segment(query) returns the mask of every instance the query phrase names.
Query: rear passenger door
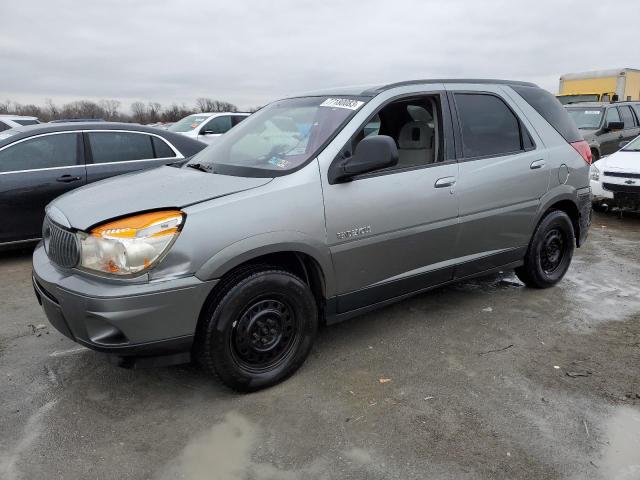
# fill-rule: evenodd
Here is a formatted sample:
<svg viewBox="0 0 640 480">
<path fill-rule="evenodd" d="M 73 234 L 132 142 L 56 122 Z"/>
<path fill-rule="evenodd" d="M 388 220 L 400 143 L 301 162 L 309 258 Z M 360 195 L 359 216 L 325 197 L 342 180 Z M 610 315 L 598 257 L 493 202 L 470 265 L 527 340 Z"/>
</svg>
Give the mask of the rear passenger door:
<svg viewBox="0 0 640 480">
<path fill-rule="evenodd" d="M 528 244 L 531 226 L 537 212 L 540 199 L 548 189 L 549 173 L 545 151 L 537 146 L 542 144 L 531 125 L 518 108 L 498 86 L 452 87 L 449 95 L 457 114 L 457 151 L 459 159 L 459 172 L 455 190 L 458 201 L 460 226 L 456 252 L 459 264 L 455 276 L 459 278 L 518 260 Z"/>
<path fill-rule="evenodd" d="M 2 220 L 0 228 L 0 243 L 28 240 L 40 238 L 45 206 L 56 197 L 86 183 L 86 174 L 83 160 L 81 134 L 74 132 L 58 132 L 32 137 L 7 145 L 0 150 L 0 216 Z"/>
<path fill-rule="evenodd" d="M 173 147 L 162 137 L 142 132 L 126 131 L 85 131 L 84 135 L 87 160 L 87 183 L 125 173 L 162 166 L 179 157 Z"/>
</svg>

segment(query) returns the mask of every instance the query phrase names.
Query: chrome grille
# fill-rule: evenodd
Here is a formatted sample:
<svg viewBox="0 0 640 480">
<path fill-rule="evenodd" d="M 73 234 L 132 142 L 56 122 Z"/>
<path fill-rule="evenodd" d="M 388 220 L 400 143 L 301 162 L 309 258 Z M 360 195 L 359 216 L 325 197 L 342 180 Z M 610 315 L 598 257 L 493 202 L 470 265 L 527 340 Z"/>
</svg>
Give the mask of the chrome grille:
<svg viewBox="0 0 640 480">
<path fill-rule="evenodd" d="M 76 235 L 72 232 L 56 224 L 47 217 L 45 217 L 42 235 L 46 253 L 53 262 L 63 267 L 70 268 L 75 266 L 79 261 L 79 249 Z"/>
</svg>

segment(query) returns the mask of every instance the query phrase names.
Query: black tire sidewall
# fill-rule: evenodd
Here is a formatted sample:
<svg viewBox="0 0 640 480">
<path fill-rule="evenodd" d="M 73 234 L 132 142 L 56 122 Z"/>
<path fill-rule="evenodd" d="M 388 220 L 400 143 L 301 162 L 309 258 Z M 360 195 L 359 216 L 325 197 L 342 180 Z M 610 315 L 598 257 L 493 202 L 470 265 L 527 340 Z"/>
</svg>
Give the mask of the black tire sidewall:
<svg viewBox="0 0 640 480">
<path fill-rule="evenodd" d="M 527 259 L 529 272 L 538 287 L 546 287 L 554 285 L 563 278 L 570 265 L 575 247 L 575 235 L 573 226 L 571 220 L 565 212 L 561 211 L 552 211 L 541 221 L 536 230 Z M 546 273 L 541 266 L 541 253 L 544 239 L 548 232 L 554 228 L 559 228 L 564 238 L 564 248 L 562 263 L 552 273 Z"/>
<path fill-rule="evenodd" d="M 221 380 L 235 390 L 244 391 L 253 391 L 273 385 L 285 379 L 297 370 L 308 356 L 318 329 L 318 313 L 315 299 L 308 286 L 296 276 L 284 271 L 265 271 L 255 273 L 239 281 L 232 286 L 216 307 L 209 321 L 210 325 L 207 329 L 207 359 Z M 245 371 L 236 361 L 232 353 L 230 338 L 234 323 L 253 302 L 268 297 L 284 300 L 298 320 L 299 336 L 297 344 L 282 362 L 269 371 L 257 373 Z"/>
</svg>

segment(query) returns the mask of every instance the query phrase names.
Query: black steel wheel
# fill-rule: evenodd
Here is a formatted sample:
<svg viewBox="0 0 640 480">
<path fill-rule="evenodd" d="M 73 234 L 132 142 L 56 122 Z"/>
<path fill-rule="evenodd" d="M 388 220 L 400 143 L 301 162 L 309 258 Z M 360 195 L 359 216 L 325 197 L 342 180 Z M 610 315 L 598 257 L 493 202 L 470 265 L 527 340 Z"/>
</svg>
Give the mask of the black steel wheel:
<svg viewBox="0 0 640 480">
<path fill-rule="evenodd" d="M 226 279 L 210 300 L 199 324 L 194 347 L 196 356 L 204 367 L 216 375 L 227 385 L 237 391 L 247 392 L 269 387 L 285 379 L 297 370 L 307 357 L 315 338 L 319 322 L 316 301 L 308 285 L 300 278 L 289 272 L 266 266 L 254 266 L 233 273 Z"/>
<path fill-rule="evenodd" d="M 537 288 L 547 288 L 553 286 L 563 278 L 570 265 L 576 243 L 573 225 L 570 217 L 564 211 L 552 210 L 545 215 L 539 223 L 534 232 L 526 253 L 523 266 L 516 268 L 516 275 L 526 286 Z"/>
</svg>

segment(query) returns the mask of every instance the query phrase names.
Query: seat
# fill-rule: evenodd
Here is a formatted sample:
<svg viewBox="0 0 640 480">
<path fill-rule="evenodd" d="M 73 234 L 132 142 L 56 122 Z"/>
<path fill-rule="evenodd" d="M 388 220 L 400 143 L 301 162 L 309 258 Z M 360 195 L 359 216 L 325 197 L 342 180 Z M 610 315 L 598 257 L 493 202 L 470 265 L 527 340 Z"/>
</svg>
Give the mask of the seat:
<svg viewBox="0 0 640 480">
<path fill-rule="evenodd" d="M 426 121 L 412 121 L 407 123 L 401 128 L 398 140 L 398 146 L 399 160 L 396 168 L 404 168 L 432 163 L 434 162 L 434 152 L 433 147 L 434 129 L 430 127 Z"/>
</svg>

